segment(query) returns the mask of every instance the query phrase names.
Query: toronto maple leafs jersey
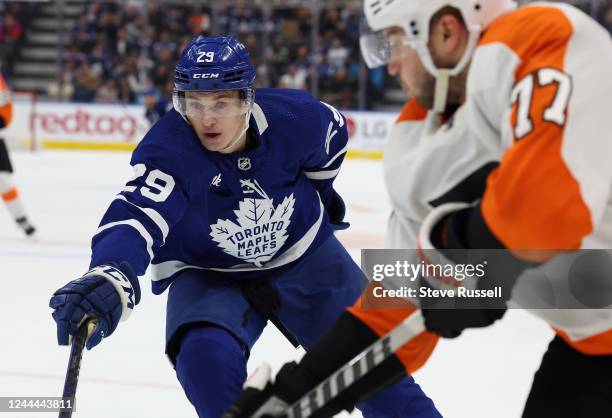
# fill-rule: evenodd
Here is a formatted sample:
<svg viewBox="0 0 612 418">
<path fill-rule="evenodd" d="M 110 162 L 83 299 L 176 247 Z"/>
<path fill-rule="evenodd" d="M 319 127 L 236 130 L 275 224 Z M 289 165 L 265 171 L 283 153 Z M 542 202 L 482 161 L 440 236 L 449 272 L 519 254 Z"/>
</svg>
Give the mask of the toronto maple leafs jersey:
<svg viewBox="0 0 612 418">
<path fill-rule="evenodd" d="M 150 263 L 152 267 L 153 293 L 163 293 L 179 271 L 190 268 L 227 272 L 237 278 L 260 277 L 299 259 L 328 238 L 333 231 L 328 212 L 337 196 L 332 186 L 347 149 L 348 136 L 344 118 L 337 110 L 302 91 L 278 89 L 257 89 L 249 126 L 258 139 L 258 147 L 249 151 L 224 154 L 205 150 L 191 126 L 173 109 L 156 123 L 134 151 L 131 162 L 135 173 L 108 208 L 92 241 L 92 266 L 125 260 L 131 264 L 138 275 L 143 275 Z"/>
</svg>

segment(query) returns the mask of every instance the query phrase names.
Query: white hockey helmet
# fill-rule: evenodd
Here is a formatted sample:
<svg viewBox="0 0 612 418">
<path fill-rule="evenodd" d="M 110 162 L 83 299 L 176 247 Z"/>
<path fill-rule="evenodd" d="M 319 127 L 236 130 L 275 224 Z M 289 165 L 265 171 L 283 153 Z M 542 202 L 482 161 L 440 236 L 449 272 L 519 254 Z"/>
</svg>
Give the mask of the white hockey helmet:
<svg viewBox="0 0 612 418">
<path fill-rule="evenodd" d="M 362 54 L 367 65 L 371 68 L 387 64 L 391 57 L 391 47 L 385 37 L 384 30 L 394 27 L 401 27 L 405 33 L 405 42 L 417 51 L 424 66 L 437 80 L 434 104 L 434 110 L 439 112 L 444 110 L 448 85 L 448 78 L 460 73 L 469 61 L 475 49 L 482 32 L 491 22 L 499 16 L 515 8 L 517 3 L 513 0 L 364 0 L 364 11 L 368 26 L 362 32 L 360 43 Z M 463 56 L 453 69 L 440 69 L 435 66 L 428 47 L 431 20 L 434 15 L 445 6 L 450 6 L 459 10 L 463 18 L 469 33 L 468 44 Z"/>
</svg>

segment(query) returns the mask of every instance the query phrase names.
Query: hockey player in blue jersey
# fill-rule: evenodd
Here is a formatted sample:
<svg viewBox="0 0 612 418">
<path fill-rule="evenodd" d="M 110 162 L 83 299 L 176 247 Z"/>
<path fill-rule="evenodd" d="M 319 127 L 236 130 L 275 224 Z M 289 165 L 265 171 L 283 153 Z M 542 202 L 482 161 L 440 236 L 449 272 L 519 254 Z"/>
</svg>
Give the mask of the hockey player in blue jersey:
<svg viewBox="0 0 612 418">
<path fill-rule="evenodd" d="M 149 87 L 144 90 L 141 95 L 142 99 L 142 103 L 145 109 L 145 117 L 149 122 L 151 126 L 153 125 L 171 109 L 172 109 L 172 103 L 164 97 L 160 97 L 160 91 L 154 87 Z"/>
<path fill-rule="evenodd" d="M 176 67 L 173 107 L 147 134 L 132 155 L 134 174 L 108 208 L 92 241 L 91 271 L 56 291 L 50 301 L 59 344 L 66 345 L 85 317 L 96 317 L 99 324 L 86 343 L 89 350 L 114 332 L 119 322 L 126 319 L 141 299 L 138 279 L 151 264 L 152 290 L 157 295 L 169 288 L 166 328 L 166 350 L 186 395 L 201 418 L 219 418 L 238 395 L 245 380 L 247 358 L 269 319 L 292 341 L 307 348 L 357 299 L 366 283 L 364 276 L 332 232 L 346 227 L 343 202 L 332 186 L 347 149 L 347 126 L 340 112 L 299 90 L 253 89 L 255 70 L 242 43 L 231 37 L 198 37 L 184 50 Z M 405 378 L 359 406 L 366 417 L 439 417 L 439 413 L 412 378 Z"/>
</svg>

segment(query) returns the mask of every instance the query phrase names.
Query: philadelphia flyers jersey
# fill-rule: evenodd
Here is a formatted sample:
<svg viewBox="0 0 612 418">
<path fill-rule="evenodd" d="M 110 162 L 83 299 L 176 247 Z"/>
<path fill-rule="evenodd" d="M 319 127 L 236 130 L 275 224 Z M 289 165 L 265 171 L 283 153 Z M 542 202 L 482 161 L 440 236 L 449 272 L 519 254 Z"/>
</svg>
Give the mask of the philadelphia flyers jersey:
<svg viewBox="0 0 612 418">
<path fill-rule="evenodd" d="M 391 200 L 392 211 L 387 228 L 386 243 L 389 248 L 415 248 L 418 230 L 425 215 L 440 202 L 480 200 L 479 209 L 490 232 L 508 249 L 545 249 L 612 248 L 612 165 L 609 160 L 612 150 L 612 136 L 606 128 L 612 107 L 612 78 L 608 76 L 612 63 L 612 45 L 609 34 L 593 20 L 574 7 L 562 4 L 536 4 L 520 8 L 500 17 L 487 28 L 475 53 L 469 70 L 466 101 L 448 124 L 443 125 L 413 100 L 406 105 L 393 130 L 385 155 L 385 177 Z M 571 310 L 544 309 L 530 311 L 549 323 L 566 342 L 585 354 L 612 354 L 612 313 L 608 310 Z M 556 298 L 567 296 L 567 281 L 549 281 L 559 271 L 565 271 L 575 255 L 567 254 L 524 273 L 517 283 L 510 306 L 527 308 L 540 289 L 550 285 Z M 349 310 L 381 336 L 415 310 L 360 309 L 358 305 Z M 425 332 L 397 353 L 410 372 L 423 365 L 439 339 L 434 333 Z"/>
<path fill-rule="evenodd" d="M 491 24 L 484 34 L 474 56 L 468 76 L 466 110 L 468 128 L 473 135 L 499 153 L 500 165 L 489 178 L 481 209 L 485 221 L 496 238 L 508 248 L 525 249 L 554 249 L 609 248 L 612 243 L 612 208 L 610 199 L 612 168 L 608 157 L 612 154 L 612 139 L 607 129 L 612 105 L 612 78 L 608 75 L 612 64 L 612 42 L 607 31 L 578 9 L 564 4 L 538 4 L 524 7 L 502 16 Z"/>
<path fill-rule="evenodd" d="M 531 4 L 501 17 L 490 25 L 484 34 L 474 56 L 468 78 L 466 108 L 468 130 L 486 145 L 498 148 L 500 164 L 489 176 L 480 208 L 485 222 L 493 235 L 506 247 L 512 249 L 526 249 L 530 255 L 549 249 L 612 249 L 612 136 L 607 128 L 612 108 L 612 78 L 608 75 L 612 64 L 612 42 L 608 32 L 584 13 L 568 4 Z M 548 321 L 567 342 L 585 354 L 612 354 L 612 316 L 609 310 L 542 310 L 533 312 Z M 557 267 L 571 263 L 572 254 L 545 264 L 539 270 L 552 278 Z M 526 280 L 520 280 L 514 294 L 527 287 Z M 563 285 L 558 282 L 559 288 L 554 290 L 563 293 Z"/>
</svg>

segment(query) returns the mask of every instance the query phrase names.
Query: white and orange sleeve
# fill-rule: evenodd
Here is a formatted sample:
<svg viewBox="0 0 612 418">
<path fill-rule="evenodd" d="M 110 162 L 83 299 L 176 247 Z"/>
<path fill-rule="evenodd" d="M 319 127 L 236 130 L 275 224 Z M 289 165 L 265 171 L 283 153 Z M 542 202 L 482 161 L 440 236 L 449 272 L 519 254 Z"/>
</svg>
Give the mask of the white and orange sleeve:
<svg viewBox="0 0 612 418">
<path fill-rule="evenodd" d="M 522 8 L 495 21 L 484 34 L 473 60 L 468 81 L 467 114 L 472 131 L 500 152 L 501 164 L 489 177 L 481 205 L 481 214 L 490 231 L 506 248 L 538 250 L 577 249 L 583 247 L 586 239 L 598 229 L 612 229 L 602 224 L 612 184 L 612 165 L 609 161 L 612 149 L 608 126 L 612 104 L 612 80 L 608 75 L 612 62 L 612 44 L 607 32 L 584 14 L 573 7 L 537 5 Z M 612 232 L 608 237 L 612 245 Z"/>
</svg>

